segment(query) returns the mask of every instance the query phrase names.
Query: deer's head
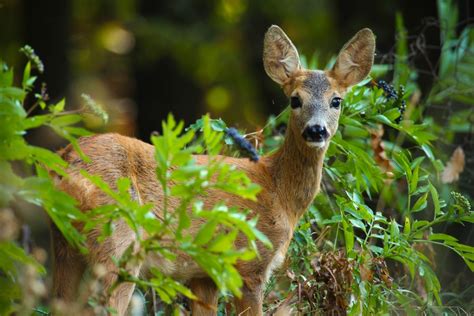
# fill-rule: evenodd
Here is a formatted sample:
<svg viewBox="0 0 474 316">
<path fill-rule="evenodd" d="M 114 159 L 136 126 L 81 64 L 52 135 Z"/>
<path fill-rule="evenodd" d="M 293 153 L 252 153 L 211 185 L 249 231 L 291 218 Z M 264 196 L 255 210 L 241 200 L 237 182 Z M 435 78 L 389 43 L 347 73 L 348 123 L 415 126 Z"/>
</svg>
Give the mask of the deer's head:
<svg viewBox="0 0 474 316">
<path fill-rule="evenodd" d="M 370 72 L 373 62 L 375 46 L 375 39 L 371 30 L 366 28 L 361 30 L 343 46 L 332 69 L 328 71 L 302 69 L 298 53 L 294 45 L 282 29 L 277 26 L 271 26 L 265 35 L 263 59 L 265 70 L 269 77 L 279 84 L 289 98 L 292 111 L 290 118 L 289 133 L 293 133 L 299 143 L 313 148 L 325 148 L 336 131 L 341 110 L 341 102 L 347 89 L 363 80 Z"/>
</svg>

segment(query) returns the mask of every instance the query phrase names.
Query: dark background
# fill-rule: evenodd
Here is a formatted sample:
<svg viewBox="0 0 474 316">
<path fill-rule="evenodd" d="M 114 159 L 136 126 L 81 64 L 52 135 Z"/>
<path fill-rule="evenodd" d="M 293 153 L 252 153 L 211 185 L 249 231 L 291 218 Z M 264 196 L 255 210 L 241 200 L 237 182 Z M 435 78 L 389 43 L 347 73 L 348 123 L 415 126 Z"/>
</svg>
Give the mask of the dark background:
<svg viewBox="0 0 474 316">
<path fill-rule="evenodd" d="M 437 18 L 437 2 L 433 0 L 414 1 L 272 0 L 261 1 L 243 0 L 198 1 L 184 0 L 169 1 L 133 0 L 116 1 L 77 0 L 0 0 L 0 57 L 20 70 L 26 61 L 17 51 L 25 44 L 31 45 L 44 62 L 47 70 L 37 83 L 47 82 L 52 102 L 66 96 L 69 107 L 80 108 L 80 93 L 87 93 L 104 106 L 111 116 L 110 124 L 103 126 L 93 119 L 87 122 L 89 128 L 98 131 L 114 131 L 148 140 L 151 132 L 160 129 L 160 123 L 169 112 L 189 124 L 208 111 L 213 118 L 221 117 L 229 124 L 252 131 L 262 127 L 270 114 L 277 114 L 287 105 L 287 101 L 277 85 L 266 76 L 261 60 L 263 36 L 270 24 L 279 24 L 292 39 L 301 54 L 310 59 L 315 53 L 322 68 L 349 38 L 363 27 L 370 27 L 377 36 L 377 63 L 389 63 L 393 61 L 395 34 L 395 16 L 398 11 L 402 14 L 410 41 L 410 62 L 419 74 L 418 82 L 423 92 L 428 90 L 436 77 L 436 69 L 439 56 L 439 22 Z M 443 284 L 457 291 L 456 287 L 471 283 L 472 275 L 458 257 L 451 254 L 443 253 L 438 256 Z M 460 185 L 467 194 L 474 189 L 472 174 L 474 142 L 471 135 L 465 146 L 468 173 L 462 176 Z M 55 149 L 64 144 L 49 133 L 41 132 L 28 137 L 35 143 Z M 468 0 L 458 1 L 460 28 L 471 22 L 474 4 Z M 463 243 L 472 244 L 473 239 L 470 227 L 450 226 L 447 232 L 457 234 Z M 444 158 L 449 159 L 450 149 Z"/>
<path fill-rule="evenodd" d="M 369 26 L 377 36 L 377 61 L 390 63 L 395 37 L 395 13 L 402 12 L 409 35 L 415 36 L 423 32 L 427 44 L 436 47 L 439 43 L 439 30 L 435 21 L 437 14 L 436 1 L 314 1 L 310 0 L 256 1 L 245 0 L 211 1 L 147 1 L 131 0 L 119 1 L 41 0 L 2 0 L 0 4 L 0 51 L 7 62 L 20 66 L 23 61 L 18 59 L 17 49 L 26 43 L 33 47 L 46 65 L 46 72 L 41 79 L 48 83 L 50 97 L 57 99 L 66 95 L 70 105 L 78 106 L 80 93 L 87 93 L 107 107 L 113 118 L 109 128 L 147 140 L 152 130 L 159 129 L 160 121 L 170 112 L 189 123 L 207 112 L 241 127 L 252 129 L 263 125 L 268 114 L 280 112 L 287 104 L 277 85 L 266 77 L 261 62 L 263 33 L 272 24 L 277 24 L 284 28 L 302 54 L 309 57 L 317 53 L 322 67 L 356 31 Z M 459 1 L 461 20 L 469 19 L 472 8 L 469 0 Z M 423 55 L 412 59 L 418 69 L 428 68 L 429 64 Z M 439 51 L 427 48 L 426 52 L 431 64 L 436 64 Z M 433 78 L 429 73 L 421 76 L 422 87 L 428 87 Z"/>
</svg>

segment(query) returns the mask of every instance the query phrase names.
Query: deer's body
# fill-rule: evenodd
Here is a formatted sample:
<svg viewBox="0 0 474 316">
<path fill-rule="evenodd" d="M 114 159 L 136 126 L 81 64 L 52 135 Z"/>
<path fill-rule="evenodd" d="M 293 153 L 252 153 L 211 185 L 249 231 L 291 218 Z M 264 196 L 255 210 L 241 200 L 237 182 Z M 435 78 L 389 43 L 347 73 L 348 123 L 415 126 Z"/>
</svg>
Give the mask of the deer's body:
<svg viewBox="0 0 474 316">
<path fill-rule="evenodd" d="M 259 247 L 260 258 L 250 262 L 239 262 L 237 267 L 244 281 L 243 298 L 235 300 L 237 314 L 262 315 L 263 287 L 274 269 L 278 268 L 283 262 L 297 222 L 319 191 L 324 157 L 330 139 L 336 131 L 340 109 L 329 107 L 328 102 L 343 95 L 347 87 L 361 80 L 368 74 L 373 60 L 373 34 L 367 30 L 360 31 L 343 49 L 333 70 L 326 72 L 301 69 L 297 52 L 281 29 L 272 26 L 266 36 L 264 57 L 265 67 L 270 77 L 281 85 L 286 94 L 293 99 L 298 98 L 299 102 L 291 115 L 284 144 L 275 154 L 261 158 L 257 164 L 246 159 L 220 157 L 223 161 L 244 171 L 253 182 L 259 184 L 262 189 L 256 202 L 244 199 L 218 191 L 206 196 L 203 202 L 210 207 L 219 201 L 250 210 L 259 217 L 258 227 L 272 242 L 274 248 Z M 80 168 L 99 175 L 113 188 L 119 177 L 131 178 L 131 195 L 142 203 L 153 203 L 156 216 L 160 217 L 162 201 L 161 187 L 156 178 L 153 146 L 135 139 L 114 134 L 105 134 L 80 139 L 80 146 L 92 162 L 85 164 L 69 146 L 60 153 L 70 165 L 69 170 L 70 176 L 59 181 L 59 187 L 77 199 L 83 211 L 114 202 L 79 174 Z M 101 244 L 96 241 L 99 231 L 92 231 L 88 236 L 89 255 L 83 256 L 69 246 L 53 227 L 55 259 L 54 276 L 54 293 L 65 300 L 74 300 L 82 274 L 86 268 L 99 263 L 105 265 L 108 272 L 104 282 L 107 288 L 116 280 L 116 268 L 111 260 L 112 256 L 119 257 L 134 240 L 134 234 L 125 223 L 117 223 L 116 229 L 111 237 Z M 131 266 L 131 272 L 137 275 L 152 266 L 177 279 L 187 283 L 200 300 L 212 306 L 217 304 L 217 288 L 192 259 L 182 256 L 173 262 L 151 254 L 142 266 Z M 108 304 L 117 310 L 120 316 L 125 313 L 133 290 L 133 283 L 122 283 L 113 291 Z M 192 310 L 194 315 L 207 315 L 215 312 L 193 302 Z M 360 60 L 344 54 L 351 49 L 355 49 L 354 53 L 364 53 Z M 198 231 L 203 222 L 195 221 L 191 223 L 190 233 Z M 197 163 L 206 163 L 208 156 L 195 156 Z M 246 241 L 237 237 L 236 246 L 244 246 Z M 361 43 L 368 45 L 366 50 L 356 46 Z M 171 200 L 169 207 L 177 206 L 177 201 Z M 326 102 L 324 107 L 316 103 Z"/>
</svg>

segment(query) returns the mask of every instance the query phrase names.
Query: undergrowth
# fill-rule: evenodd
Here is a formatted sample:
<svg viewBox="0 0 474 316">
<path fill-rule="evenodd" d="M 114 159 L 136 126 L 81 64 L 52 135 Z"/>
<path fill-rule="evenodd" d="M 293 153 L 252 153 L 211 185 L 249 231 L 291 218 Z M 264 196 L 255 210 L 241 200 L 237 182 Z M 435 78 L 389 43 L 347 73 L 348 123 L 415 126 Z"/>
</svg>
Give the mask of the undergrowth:
<svg viewBox="0 0 474 316">
<path fill-rule="evenodd" d="M 407 40 L 401 16 L 397 19 L 398 38 L 396 62 L 392 65 L 375 65 L 371 77 L 353 88 L 344 98 L 339 130 L 332 140 L 324 166 L 323 189 L 299 223 L 284 266 L 268 283 L 266 291 L 266 308 L 270 313 L 284 306 L 302 314 L 331 313 L 335 314 L 370 315 L 398 312 L 413 315 L 462 309 L 463 293 L 444 293 L 434 267 L 438 247 L 445 247 L 458 254 L 470 270 L 474 271 L 474 247 L 460 243 L 455 237 L 440 231 L 439 227 L 455 223 L 469 225 L 474 222 L 474 216 L 469 200 L 473 197 L 457 192 L 454 173 L 449 181 L 443 181 L 443 172 L 459 172 L 463 169 L 449 169 L 437 145 L 444 138 L 465 132 L 454 121 L 443 130 L 430 115 L 430 105 L 448 100 L 473 104 L 472 96 L 463 94 L 465 85 L 472 83 L 472 73 L 462 67 L 454 69 L 451 65 L 470 62 L 471 57 L 465 53 L 474 46 L 472 28 L 468 26 L 458 38 L 452 29 L 456 24 L 456 7 L 449 1 L 439 0 L 440 17 L 445 23 L 439 78 L 427 96 L 420 100 L 415 71 L 407 61 Z M 71 143 L 84 160 L 88 160 L 78 146 L 77 138 L 92 134 L 79 126 L 85 112 L 92 113 L 106 120 L 108 115 L 89 96 L 84 96 L 84 108 L 78 111 L 66 111 L 64 100 L 51 104 L 44 85 L 36 92 L 34 88 L 37 80 L 31 71 L 43 72 L 45 67 L 30 47 L 22 49 L 28 59 L 20 83 L 14 84 L 14 71 L 2 62 L 0 72 L 0 270 L 0 314 L 63 313 L 93 308 L 96 313 L 112 312 L 104 304 L 107 293 L 101 292 L 101 278 L 104 272 L 100 266 L 91 271 L 77 303 L 73 307 L 51 299 L 44 282 L 49 275 L 44 265 L 44 250 L 37 249 L 27 252 L 19 242 L 20 224 L 15 208 L 22 201 L 41 206 L 71 245 L 86 253 L 84 233 L 100 225 L 103 233 L 99 241 L 112 234 L 117 219 L 124 219 L 136 234 L 139 251 L 128 250 L 122 258 L 115 258 L 120 272 L 119 282 L 128 281 L 139 285 L 131 306 L 135 314 L 185 311 L 186 305 L 180 297 L 195 299 L 194 294 L 184 285 L 154 268 L 150 277 L 136 277 L 128 274 L 128 267 L 143 259 L 148 252 L 156 252 L 170 260 L 177 260 L 176 252 L 186 253 L 214 280 L 223 295 L 220 312 L 226 315 L 228 295 L 240 295 L 241 279 L 235 267 L 237 260 L 257 260 L 257 242 L 271 246 L 266 237 L 256 229 L 257 219 L 247 220 L 246 211 L 221 203 L 205 208 L 200 198 L 214 188 L 249 199 L 256 199 L 259 189 L 244 173 L 215 159 L 218 154 L 238 155 L 232 144 L 243 142 L 235 130 L 227 128 L 225 122 L 205 116 L 187 129 L 170 115 L 162 126 L 162 134 L 150 137 L 155 149 L 156 175 L 163 192 L 163 218 L 157 220 L 151 213 L 152 205 L 141 205 L 130 197 L 130 180 L 125 178 L 112 185 L 103 181 L 100 177 L 82 172 L 84 176 L 114 200 L 116 204 L 103 206 L 86 213 L 79 211 L 75 200 L 55 187 L 49 175 L 53 172 L 66 177 L 67 164 L 54 152 L 29 144 L 25 137 L 33 128 L 48 127 Z M 273 152 L 283 141 L 283 128 L 290 113 L 287 108 L 279 116 L 271 118 L 262 130 L 245 135 L 261 155 Z M 197 235 L 189 235 L 187 231 L 192 220 L 205 220 Z M 249 243 L 243 248 L 235 249 L 234 241 L 239 233 L 245 234 Z M 212 157 L 206 165 L 198 165 L 192 156 L 204 152 Z M 166 206 L 169 199 L 179 199 L 179 209 L 171 211 Z M 244 148 L 254 161 L 258 159 L 257 153 L 245 143 Z M 319 65 L 314 57 L 305 66 L 314 69 Z M 84 231 L 76 231 L 77 222 L 84 225 Z M 454 73 L 463 80 L 452 83 Z M 460 112 L 454 115 L 461 117 L 466 113 Z"/>
</svg>

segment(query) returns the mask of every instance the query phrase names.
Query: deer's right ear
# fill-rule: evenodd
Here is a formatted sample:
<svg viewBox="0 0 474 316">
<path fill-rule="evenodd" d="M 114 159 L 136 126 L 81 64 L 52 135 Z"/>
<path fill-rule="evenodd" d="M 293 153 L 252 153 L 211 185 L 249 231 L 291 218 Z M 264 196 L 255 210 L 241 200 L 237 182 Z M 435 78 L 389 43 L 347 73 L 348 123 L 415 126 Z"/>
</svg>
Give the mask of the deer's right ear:
<svg viewBox="0 0 474 316">
<path fill-rule="evenodd" d="M 264 43 L 263 59 L 265 71 L 270 78 L 281 85 L 295 72 L 300 68 L 300 61 L 298 53 L 295 47 L 291 41 L 281 28 L 275 25 L 272 25 L 265 34 Z"/>
</svg>

